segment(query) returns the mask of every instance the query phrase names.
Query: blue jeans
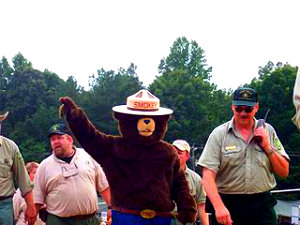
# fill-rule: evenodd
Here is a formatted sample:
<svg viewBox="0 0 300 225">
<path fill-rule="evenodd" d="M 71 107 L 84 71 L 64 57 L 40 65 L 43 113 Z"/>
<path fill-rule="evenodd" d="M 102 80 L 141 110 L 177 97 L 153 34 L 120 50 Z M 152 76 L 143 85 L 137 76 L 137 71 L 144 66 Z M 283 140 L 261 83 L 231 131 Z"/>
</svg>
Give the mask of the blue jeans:
<svg viewBox="0 0 300 225">
<path fill-rule="evenodd" d="M 174 221 L 175 220 L 171 217 L 155 217 L 151 219 L 145 219 L 140 216 L 132 214 L 123 213 L 115 210 L 112 210 L 112 225 L 156 225 L 172 225 Z"/>
<path fill-rule="evenodd" d="M 0 200 L 0 225 L 13 225 L 15 224 L 14 217 L 14 213 L 13 206 L 12 197 L 9 197 L 9 198 L 2 200 Z"/>
</svg>

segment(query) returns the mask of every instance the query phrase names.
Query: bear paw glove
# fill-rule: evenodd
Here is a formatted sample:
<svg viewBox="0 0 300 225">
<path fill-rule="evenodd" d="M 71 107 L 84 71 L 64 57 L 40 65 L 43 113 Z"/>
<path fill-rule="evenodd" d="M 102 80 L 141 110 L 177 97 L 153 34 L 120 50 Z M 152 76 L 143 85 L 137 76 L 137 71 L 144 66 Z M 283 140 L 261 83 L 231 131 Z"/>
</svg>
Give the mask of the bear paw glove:
<svg viewBox="0 0 300 225">
<path fill-rule="evenodd" d="M 73 100 L 69 97 L 62 97 L 59 99 L 62 104 L 59 109 L 59 117 L 62 118 L 63 118 L 64 115 L 71 115 L 71 117 L 76 117 L 76 115 L 78 111 L 78 109 L 76 105 Z"/>
<path fill-rule="evenodd" d="M 190 223 L 194 223 L 196 220 L 196 216 L 198 215 L 193 212 L 189 212 L 185 211 L 180 213 L 179 213 L 177 217 L 177 218 L 179 221 L 180 222 L 183 224 Z"/>
</svg>

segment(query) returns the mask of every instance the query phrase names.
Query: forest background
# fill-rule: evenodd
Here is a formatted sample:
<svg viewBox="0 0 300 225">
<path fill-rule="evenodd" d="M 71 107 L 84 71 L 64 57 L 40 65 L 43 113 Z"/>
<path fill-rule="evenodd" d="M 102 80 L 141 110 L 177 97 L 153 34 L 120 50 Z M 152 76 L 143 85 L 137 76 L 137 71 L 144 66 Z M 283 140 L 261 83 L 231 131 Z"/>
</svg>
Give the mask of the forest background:
<svg viewBox="0 0 300 225">
<path fill-rule="evenodd" d="M 39 162 L 51 153 L 47 136 L 50 126 L 60 121 L 58 117 L 59 97 L 64 96 L 70 96 L 78 105 L 84 109 L 90 119 L 97 128 L 109 134 L 118 134 L 117 121 L 113 120 L 111 108 L 116 105 L 126 104 L 126 98 L 144 87 L 159 98 L 162 106 L 170 108 L 174 111 L 165 140 L 171 142 L 176 139 L 186 139 L 194 149 L 189 166 L 195 170 L 195 163 L 199 157 L 210 133 L 217 126 L 231 119 L 232 115 L 230 107 L 232 90 L 218 89 L 214 83 L 210 82 L 212 67 L 207 65 L 204 50 L 193 40 L 189 41 L 185 36 L 176 39 L 170 49 L 169 55 L 162 59 L 158 67 L 159 76 L 146 88 L 136 75 L 136 65 L 131 62 L 128 68 L 120 68 L 116 71 L 99 68 L 96 75 L 87 75 L 89 82 L 89 90 L 85 90 L 71 75 L 65 82 L 54 72 L 48 70 L 40 71 L 34 68 L 31 62 L 24 57 L 21 53 L 17 53 L 12 60 L 12 65 L 4 55 L 0 62 L 0 112 L 4 113 L 9 110 L 9 117 L 3 122 L 1 133 L 5 136 L 15 141 L 19 147 L 25 161 L 35 161 Z M 291 159 L 290 166 L 290 174 L 287 179 L 277 178 L 278 185 L 276 189 L 285 189 L 298 188 L 300 184 L 300 136 L 299 132 L 291 121 L 295 111 L 292 99 L 294 84 L 298 67 L 285 63 L 277 62 L 270 62 L 258 68 L 258 76 L 242 86 L 252 87 L 258 91 L 260 108 L 256 118 L 264 118 L 266 111 L 270 110 L 267 120 L 275 129 L 284 147 Z M 298 194 L 277 194 L 279 199 L 300 199 Z"/>
</svg>

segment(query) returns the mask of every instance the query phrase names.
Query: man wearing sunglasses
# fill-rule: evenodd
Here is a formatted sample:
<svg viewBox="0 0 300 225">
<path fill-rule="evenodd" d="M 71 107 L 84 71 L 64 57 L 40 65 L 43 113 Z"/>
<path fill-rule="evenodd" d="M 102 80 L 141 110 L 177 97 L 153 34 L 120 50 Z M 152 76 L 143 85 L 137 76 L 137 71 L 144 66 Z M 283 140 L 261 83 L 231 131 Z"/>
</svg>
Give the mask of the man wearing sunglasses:
<svg viewBox="0 0 300 225">
<path fill-rule="evenodd" d="M 109 206 L 110 204 L 110 193 L 105 174 L 99 164 L 87 153 L 82 149 L 74 147 L 72 134 L 69 128 L 64 124 L 56 124 L 51 127 L 48 135 L 53 154 L 41 162 L 36 174 L 34 182 L 34 200 L 38 211 L 44 204 L 48 213 L 46 221 L 46 225 L 65 225 L 69 224 L 88 225 L 99 225 L 99 221 L 94 213 L 98 210 L 97 197 L 97 190 Z"/>
<path fill-rule="evenodd" d="M 276 201 L 268 192 L 276 186 L 274 174 L 284 178 L 288 176 L 289 170 L 289 158 L 276 134 L 274 128 L 269 124 L 259 127 L 255 115 L 259 108 L 257 97 L 257 93 L 254 89 L 243 87 L 234 91 L 231 109 L 233 112 L 233 117 L 230 121 L 215 128 L 209 137 L 198 163 L 203 169 L 203 184 L 206 192 L 211 204 L 207 204 L 206 209 L 212 213 L 212 224 L 241 225 L 266 225 L 277 224 L 277 220 L 274 208 Z"/>
</svg>

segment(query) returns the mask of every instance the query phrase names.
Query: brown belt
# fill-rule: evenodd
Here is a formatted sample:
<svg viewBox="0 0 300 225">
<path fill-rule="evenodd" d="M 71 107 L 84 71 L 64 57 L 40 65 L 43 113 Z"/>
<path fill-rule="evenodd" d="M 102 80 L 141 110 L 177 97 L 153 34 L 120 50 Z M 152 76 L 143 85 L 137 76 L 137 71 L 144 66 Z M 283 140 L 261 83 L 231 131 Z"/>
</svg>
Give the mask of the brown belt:
<svg viewBox="0 0 300 225">
<path fill-rule="evenodd" d="M 71 219 L 77 219 L 82 220 L 91 218 L 95 216 L 95 211 L 94 213 L 85 215 L 79 215 L 68 217 L 66 218 Z"/>
<path fill-rule="evenodd" d="M 13 196 L 0 196 L 0 200 L 4 200 L 8 198 L 11 198 Z"/>
<path fill-rule="evenodd" d="M 115 207 L 111 208 L 122 213 L 132 214 L 140 216 L 145 219 L 151 219 L 155 217 L 176 217 L 177 213 L 173 212 L 167 212 L 157 211 L 149 209 L 141 210 L 134 210 L 121 208 Z"/>
</svg>

